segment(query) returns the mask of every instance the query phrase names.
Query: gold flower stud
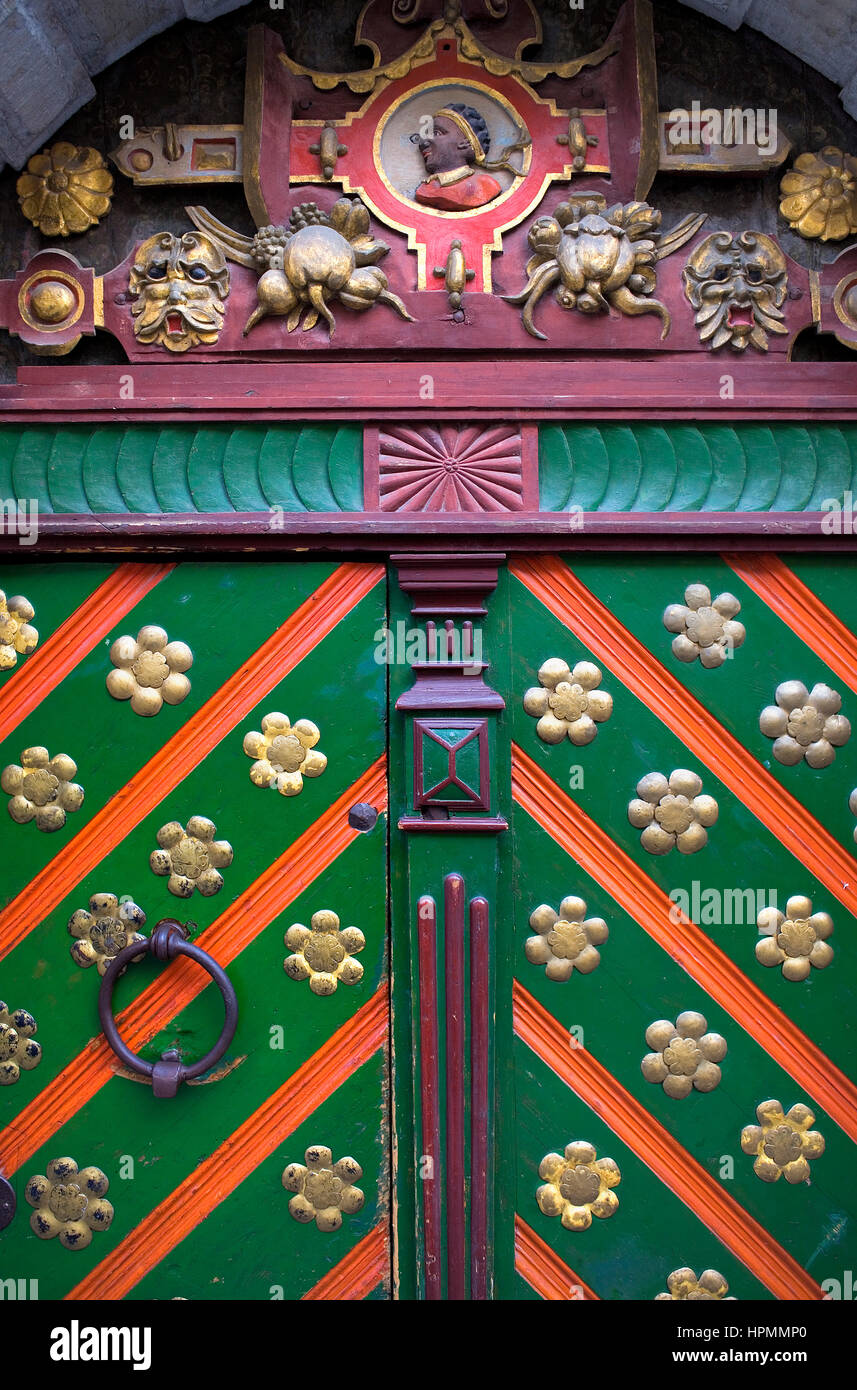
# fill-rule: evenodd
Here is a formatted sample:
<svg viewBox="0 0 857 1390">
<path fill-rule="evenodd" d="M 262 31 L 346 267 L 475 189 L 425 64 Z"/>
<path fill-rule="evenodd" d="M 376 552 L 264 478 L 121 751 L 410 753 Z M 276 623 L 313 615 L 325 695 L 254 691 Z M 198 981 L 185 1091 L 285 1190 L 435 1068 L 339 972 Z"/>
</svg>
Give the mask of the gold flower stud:
<svg viewBox="0 0 857 1390">
<path fill-rule="evenodd" d="M 741 1146 L 744 1154 L 755 1155 L 754 1173 L 765 1182 L 776 1182 L 782 1175 L 790 1185 L 808 1181 L 810 1177 L 809 1162 L 824 1154 L 825 1140 L 820 1133 L 809 1128 L 813 1124 L 815 1117 L 812 1111 L 802 1103 L 795 1104 L 785 1114 L 780 1101 L 768 1099 L 757 1106 L 756 1113 L 759 1124 L 745 1127 L 741 1134 Z"/>
<path fill-rule="evenodd" d="M 538 670 L 539 686 L 528 689 L 523 698 L 523 705 L 527 714 L 538 719 L 536 734 L 548 744 L 557 744 L 567 737 L 576 746 L 587 745 L 597 736 L 597 724 L 609 720 L 613 707 L 612 695 L 597 689 L 602 679 L 601 669 L 590 661 L 578 661 L 571 670 L 566 662 L 558 658 L 550 658 Z"/>
<path fill-rule="evenodd" d="M 28 654 L 35 649 L 39 638 L 38 630 L 30 624 L 36 613 L 32 605 L 25 597 L 18 595 L 7 598 L 4 592 L 0 589 L 0 670 L 7 670 L 16 666 L 18 656 Z"/>
<path fill-rule="evenodd" d="M 42 1055 L 42 1049 L 33 1036 L 37 1030 L 36 1019 L 24 1009 L 10 1010 L 4 1001 L 0 1000 L 0 1086 L 15 1084 L 19 1079 L 21 1070 L 29 1071 L 39 1065 Z"/>
<path fill-rule="evenodd" d="M 11 797 L 7 808 L 13 820 L 22 825 L 34 820 L 37 829 L 47 833 L 64 827 L 67 813 L 78 811 L 84 800 L 84 789 L 71 780 L 77 775 L 77 765 L 67 754 L 59 754 L 52 758 L 45 747 L 35 746 L 22 751 L 21 765 L 9 764 L 0 775 L 0 788 Z"/>
<path fill-rule="evenodd" d="M 707 828 L 715 823 L 718 816 L 718 804 L 712 796 L 702 794 L 702 780 L 697 774 L 685 769 L 675 769 L 667 779 L 662 773 L 649 773 L 637 783 L 637 797 L 628 804 L 628 818 L 632 825 L 642 830 L 641 845 L 651 854 L 667 854 L 673 847 L 686 854 L 697 852 L 707 844 Z"/>
<path fill-rule="evenodd" d="M 834 952 L 827 942 L 834 929 L 833 920 L 827 912 L 813 913 L 811 899 L 804 896 L 793 896 L 787 900 L 785 913 L 773 907 L 766 907 L 757 915 L 757 925 L 762 935 L 755 948 L 756 957 L 763 966 L 772 967 L 781 965 L 783 977 L 791 981 L 802 981 L 808 977 L 812 967 L 823 969 L 832 961 Z"/>
<path fill-rule="evenodd" d="M 826 684 L 817 683 L 810 693 L 802 682 L 794 680 L 781 683 L 775 691 L 776 704 L 762 709 L 759 721 L 760 730 L 765 736 L 774 740 L 772 752 L 775 758 L 784 765 L 793 766 L 803 759 L 814 769 L 824 768 L 834 761 L 836 747 L 844 746 L 851 734 L 850 721 L 839 713 L 842 704 L 840 695 Z"/>
<path fill-rule="evenodd" d="M 223 879 L 219 870 L 231 864 L 233 857 L 233 848 L 226 840 L 214 841 L 216 830 L 214 822 L 204 816 L 193 816 L 188 821 L 186 830 L 178 821 L 167 823 L 157 832 L 158 848 L 150 854 L 150 867 L 155 874 L 168 877 L 167 889 L 177 897 L 190 898 L 196 889 L 205 897 L 215 895 L 223 886 Z"/>
<path fill-rule="evenodd" d="M 62 141 L 29 158 L 26 171 L 17 180 L 17 190 L 20 207 L 25 217 L 48 238 L 85 232 L 110 211 L 113 188 L 113 179 L 102 155 L 93 147 L 81 147 Z"/>
<path fill-rule="evenodd" d="M 612 1189 L 621 1182 L 621 1173 L 615 1161 L 609 1158 L 596 1159 L 596 1148 L 586 1141 L 574 1141 L 566 1146 L 564 1154 L 548 1153 L 539 1165 L 539 1175 L 545 1182 L 536 1192 L 536 1202 L 545 1216 L 561 1218 L 561 1223 L 567 1230 L 582 1231 L 591 1226 L 593 1216 L 604 1219 L 613 1215 L 618 1207 L 618 1199 Z"/>
<path fill-rule="evenodd" d="M 25 1192 L 27 1202 L 35 1209 L 30 1218 L 31 1228 L 40 1239 L 51 1239 L 58 1236 L 61 1245 L 68 1250 L 82 1250 L 91 1243 L 93 1232 L 109 1230 L 115 1210 L 104 1195 L 109 1187 L 109 1180 L 99 1168 L 92 1166 L 80 1170 L 73 1158 L 61 1157 L 47 1164 L 46 1175 L 35 1175 L 28 1181 Z"/>
<path fill-rule="evenodd" d="M 138 929 L 146 923 L 146 913 L 128 897 L 121 900 L 114 894 L 99 893 L 91 896 L 88 909 L 78 908 L 69 919 L 68 930 L 74 939 L 69 952 L 78 966 L 88 968 L 95 964 L 99 975 L 103 976 L 114 958 L 131 943 L 144 943 L 146 939 Z M 143 959 L 141 954 L 134 961 Z"/>
<path fill-rule="evenodd" d="M 364 1194 L 355 1184 L 362 1176 L 362 1169 L 354 1158 L 346 1156 L 333 1164 L 331 1149 L 323 1146 L 311 1146 L 305 1153 L 305 1164 L 290 1163 L 282 1173 L 282 1182 L 285 1189 L 295 1194 L 289 1202 L 289 1210 L 294 1219 L 304 1224 L 314 1221 L 319 1231 L 332 1232 L 342 1226 L 343 1214 L 352 1215 L 359 1211 L 365 1202 Z"/>
<path fill-rule="evenodd" d="M 285 796 L 297 795 L 303 790 L 303 777 L 316 777 L 323 773 L 327 765 L 327 756 L 314 748 L 321 737 L 318 727 L 308 719 L 299 719 L 293 727 L 287 716 L 279 712 L 271 712 L 262 719 L 261 732 L 252 731 L 244 736 L 243 746 L 245 754 L 255 760 L 250 770 L 250 779 L 256 786 L 275 789 Z"/>
<path fill-rule="evenodd" d="M 174 706 L 181 703 L 190 692 L 191 684 L 185 673 L 193 664 L 193 654 L 189 646 L 180 641 L 169 642 L 166 630 L 154 624 L 140 628 L 136 639 L 126 635 L 114 640 L 110 650 L 110 659 L 115 669 L 106 676 L 107 691 L 117 700 L 129 700 L 131 709 L 140 716 L 153 716 L 159 712 L 164 702 Z"/>
<path fill-rule="evenodd" d="M 339 916 L 328 908 L 312 914 L 310 929 L 301 924 L 293 924 L 285 935 L 284 942 L 292 953 L 284 961 L 284 971 L 294 981 L 309 980 L 310 991 L 324 997 L 335 992 L 339 983 L 355 985 L 363 978 L 363 965 L 352 957 L 365 947 L 365 937 L 359 929 L 352 926 L 341 929 Z"/>
<path fill-rule="evenodd" d="M 677 659 L 687 663 L 698 659 L 703 667 L 716 668 L 723 664 L 735 649 L 743 644 L 746 634 L 744 625 L 734 620 L 741 608 L 739 600 L 729 592 L 720 593 L 712 602 L 710 590 L 704 584 L 694 583 L 686 587 L 684 597 L 685 603 L 669 605 L 663 615 L 663 622 L 668 631 L 677 634 L 672 641 L 672 650 Z"/>
<path fill-rule="evenodd" d="M 575 969 L 584 974 L 592 973 L 600 962 L 600 954 L 596 947 L 605 943 L 609 934 L 606 922 L 598 917 L 586 918 L 586 902 L 580 897 L 568 896 L 560 903 L 558 912 L 545 903 L 534 910 L 529 919 L 529 924 L 536 934 L 528 938 L 525 944 L 525 955 L 532 964 L 544 965 L 546 978 L 556 981 L 568 980 Z"/>
<path fill-rule="evenodd" d="M 857 233 L 857 159 L 834 146 L 826 146 L 816 153 L 804 153 L 797 158 L 792 169 L 785 173 L 780 184 L 781 195 L 780 213 L 801 236 L 823 240 L 840 240 Z"/>
<path fill-rule="evenodd" d="M 667 1283 L 668 1292 L 660 1292 L 653 1301 L 736 1301 L 734 1296 L 728 1295 L 728 1283 L 718 1271 L 711 1269 L 704 1270 L 698 1278 L 692 1269 L 684 1267 L 674 1271 L 668 1276 Z"/>
<path fill-rule="evenodd" d="M 672 1098 L 686 1098 L 692 1091 L 709 1092 L 719 1085 L 722 1073 L 718 1064 L 727 1053 L 727 1044 L 720 1034 L 707 1032 L 707 1021 L 700 1012 L 686 1011 L 679 1015 L 674 1024 L 666 1020 L 659 1020 L 650 1025 L 645 1034 L 646 1041 L 652 1051 L 642 1059 L 641 1069 L 646 1081 L 661 1084 L 665 1093 Z"/>
</svg>

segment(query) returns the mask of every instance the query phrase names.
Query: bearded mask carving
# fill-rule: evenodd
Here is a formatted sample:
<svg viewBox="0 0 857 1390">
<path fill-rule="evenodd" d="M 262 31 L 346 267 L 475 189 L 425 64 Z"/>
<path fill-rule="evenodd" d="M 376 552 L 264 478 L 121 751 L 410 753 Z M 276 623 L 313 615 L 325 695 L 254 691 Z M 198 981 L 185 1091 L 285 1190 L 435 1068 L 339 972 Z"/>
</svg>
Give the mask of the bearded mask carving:
<svg viewBox="0 0 857 1390">
<path fill-rule="evenodd" d="M 215 344 L 222 328 L 225 309 L 224 302 L 229 292 L 229 272 L 222 250 L 207 236 L 194 230 L 179 237 L 167 232 L 157 234 L 142 243 L 137 252 L 129 280 L 130 292 L 136 296 L 131 309 L 136 337 L 140 343 L 159 343 L 172 352 L 184 352 L 202 343 Z"/>
<path fill-rule="evenodd" d="M 787 263 L 781 250 L 772 239 L 762 234 L 745 231 L 736 239 L 728 232 L 717 232 L 708 237 L 696 248 L 683 271 L 686 296 L 696 311 L 695 320 L 701 341 L 715 350 L 727 344 L 739 351 L 744 351 L 750 343 L 760 352 L 768 351 L 768 332 L 787 333 L 781 308 L 788 289 Z"/>
</svg>

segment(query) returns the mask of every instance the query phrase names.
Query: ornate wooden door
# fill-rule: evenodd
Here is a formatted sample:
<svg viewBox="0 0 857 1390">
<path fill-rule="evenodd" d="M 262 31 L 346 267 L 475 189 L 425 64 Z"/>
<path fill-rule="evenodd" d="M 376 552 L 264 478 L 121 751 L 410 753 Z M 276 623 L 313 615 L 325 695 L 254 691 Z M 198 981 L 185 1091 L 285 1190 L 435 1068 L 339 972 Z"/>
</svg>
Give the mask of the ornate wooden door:
<svg viewBox="0 0 857 1390">
<path fill-rule="evenodd" d="M 373 635 L 385 619 L 386 572 L 377 564 L 239 562 L 4 566 L 2 736 L 3 855 L 0 1172 L 6 1177 L 4 1219 L 14 1192 L 18 1212 L 0 1236 L 7 1296 L 82 1299 L 387 1298 L 390 1293 L 386 841 L 386 695 L 384 669 L 372 660 Z M 221 1057 L 166 1098 L 116 1057 L 100 1032 L 97 1002 L 103 973 L 118 950 L 169 917 L 189 924 L 190 941 L 223 966 L 238 998 L 238 1027 Z M 199 965 L 186 959 L 163 963 L 150 954 L 128 968 L 114 990 L 113 1009 L 124 1042 L 150 1068 L 174 1048 L 191 1070 L 211 1052 L 224 1022 L 221 996 Z"/>
<path fill-rule="evenodd" d="M 509 581 L 511 676 L 507 696 L 512 748 L 512 894 L 497 955 L 513 961 L 500 1009 L 511 999 L 514 1068 L 500 1105 L 506 1113 L 497 1205 L 506 1240 L 498 1241 L 497 1294 L 507 1298 L 646 1300 L 674 1296 L 762 1299 L 840 1298 L 854 1264 L 853 1143 L 857 1134 L 853 1014 L 855 771 L 847 721 L 857 690 L 857 588 L 852 557 L 794 554 L 647 556 L 548 555 L 513 559 Z"/>
</svg>

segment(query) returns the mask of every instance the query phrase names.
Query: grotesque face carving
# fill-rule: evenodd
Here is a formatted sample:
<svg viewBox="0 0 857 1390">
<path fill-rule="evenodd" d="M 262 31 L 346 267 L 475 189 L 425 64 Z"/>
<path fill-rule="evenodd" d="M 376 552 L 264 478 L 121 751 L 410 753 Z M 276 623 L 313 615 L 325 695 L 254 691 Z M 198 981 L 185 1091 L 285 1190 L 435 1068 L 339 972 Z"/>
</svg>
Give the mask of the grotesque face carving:
<svg viewBox="0 0 857 1390">
<path fill-rule="evenodd" d="M 741 352 L 750 344 L 763 353 L 768 349 L 768 332 L 787 333 L 781 308 L 787 294 L 787 267 L 785 257 L 775 242 L 763 234 L 746 231 L 735 239 L 727 232 L 718 232 L 706 238 L 692 254 L 683 272 L 686 296 L 696 311 L 695 319 L 701 341 L 715 350 L 727 344 Z"/>
<path fill-rule="evenodd" d="M 136 297 L 132 306 L 136 338 L 142 343 L 159 343 L 172 352 L 184 352 L 202 343 L 215 343 L 223 326 L 224 301 L 229 291 L 229 273 L 223 253 L 207 235 L 194 231 L 178 237 L 168 232 L 157 234 L 140 245 L 130 275 L 129 288 Z"/>
</svg>

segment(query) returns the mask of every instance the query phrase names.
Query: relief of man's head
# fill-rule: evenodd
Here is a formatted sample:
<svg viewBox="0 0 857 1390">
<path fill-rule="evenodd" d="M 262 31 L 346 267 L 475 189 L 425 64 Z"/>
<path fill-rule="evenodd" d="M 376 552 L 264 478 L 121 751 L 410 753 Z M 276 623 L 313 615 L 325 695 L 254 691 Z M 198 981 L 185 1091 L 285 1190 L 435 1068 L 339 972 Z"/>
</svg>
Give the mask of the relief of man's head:
<svg viewBox="0 0 857 1390">
<path fill-rule="evenodd" d="M 466 165 L 477 166 L 483 163 L 489 151 L 490 139 L 487 124 L 483 116 L 474 107 L 461 103 L 449 103 L 433 115 L 433 136 L 416 135 L 410 138 L 417 144 L 429 175 L 451 171 Z"/>
</svg>

